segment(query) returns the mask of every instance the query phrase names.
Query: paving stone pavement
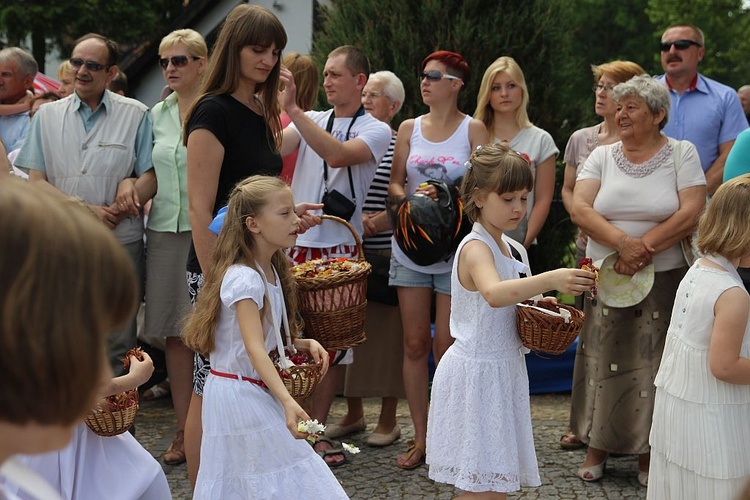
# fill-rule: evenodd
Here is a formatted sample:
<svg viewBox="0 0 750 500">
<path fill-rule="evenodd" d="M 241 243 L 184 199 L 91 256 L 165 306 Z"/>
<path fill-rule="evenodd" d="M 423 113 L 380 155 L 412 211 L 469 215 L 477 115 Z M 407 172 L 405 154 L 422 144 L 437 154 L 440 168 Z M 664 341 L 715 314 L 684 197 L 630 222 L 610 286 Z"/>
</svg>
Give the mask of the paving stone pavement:
<svg viewBox="0 0 750 500">
<path fill-rule="evenodd" d="M 557 442 L 568 425 L 570 394 L 549 394 L 531 396 L 532 416 L 536 448 L 542 482 L 539 488 L 525 488 L 508 498 L 539 499 L 643 499 L 647 491 L 637 483 L 637 457 L 610 458 L 604 479 L 596 483 L 585 483 L 575 476 L 575 471 L 585 457 L 585 450 L 563 451 Z M 453 487 L 433 482 L 428 478 L 426 465 L 410 472 L 396 468 L 394 461 L 396 455 L 406 450 L 406 441 L 414 436 L 406 401 L 400 401 L 397 415 L 402 431 L 402 438 L 391 446 L 383 448 L 372 448 L 364 444 L 367 433 L 373 430 L 379 411 L 379 399 L 365 399 L 365 412 L 368 430 L 346 437 L 344 441 L 360 447 L 362 453 L 348 456 L 348 464 L 332 470 L 352 499 L 449 499 L 458 493 Z M 175 427 L 170 398 L 142 402 L 136 423 L 138 440 L 158 459 L 171 442 Z M 174 467 L 163 464 L 174 499 L 180 500 L 192 498 L 185 464 Z M 332 408 L 330 422 L 335 422 L 346 410 L 345 399 L 337 398 Z"/>
</svg>

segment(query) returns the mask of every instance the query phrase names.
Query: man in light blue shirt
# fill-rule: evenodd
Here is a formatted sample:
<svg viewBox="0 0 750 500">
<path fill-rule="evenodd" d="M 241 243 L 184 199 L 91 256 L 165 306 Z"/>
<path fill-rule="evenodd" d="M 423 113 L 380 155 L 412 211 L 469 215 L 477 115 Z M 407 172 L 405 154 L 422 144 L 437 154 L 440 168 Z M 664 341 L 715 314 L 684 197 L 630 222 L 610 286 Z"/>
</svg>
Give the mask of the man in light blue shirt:
<svg viewBox="0 0 750 500">
<path fill-rule="evenodd" d="M 704 36 L 701 30 L 693 25 L 681 25 L 670 26 L 662 36 L 660 45 L 662 66 L 665 72 L 659 79 L 667 85 L 671 98 L 670 119 L 663 131 L 667 136 L 680 140 L 688 140 L 696 146 L 707 181 L 708 194 L 712 195 L 721 183 L 725 161 L 738 134 L 749 126 L 737 95 L 733 89 L 698 73 L 698 65 L 705 55 Z"/>
<path fill-rule="evenodd" d="M 73 196 L 81 199 L 88 207 L 114 234 L 129 254 L 140 277 L 143 272 L 144 256 L 142 220 L 139 216 L 140 206 L 155 194 L 156 180 L 151 160 L 152 140 L 152 121 L 147 107 L 139 102 L 108 91 L 107 85 L 117 73 L 117 49 L 115 43 L 100 35 L 88 34 L 77 41 L 70 60 L 75 72 L 75 92 L 66 98 L 42 106 L 35 116 L 28 134 L 14 164 L 29 172 L 29 180 L 56 196 Z M 127 351 L 136 345 L 135 315 L 131 324 L 110 336 L 110 363 L 117 374 L 122 368 L 121 360 Z"/>
<path fill-rule="evenodd" d="M 27 92 L 32 88 L 34 78 L 38 70 L 37 63 L 31 54 L 17 47 L 8 47 L 0 51 L 0 104 L 15 104 L 27 97 Z M 0 139 L 3 143 L 8 154 L 21 147 L 27 133 L 30 119 L 28 109 L 16 114 L 0 116 Z"/>
</svg>

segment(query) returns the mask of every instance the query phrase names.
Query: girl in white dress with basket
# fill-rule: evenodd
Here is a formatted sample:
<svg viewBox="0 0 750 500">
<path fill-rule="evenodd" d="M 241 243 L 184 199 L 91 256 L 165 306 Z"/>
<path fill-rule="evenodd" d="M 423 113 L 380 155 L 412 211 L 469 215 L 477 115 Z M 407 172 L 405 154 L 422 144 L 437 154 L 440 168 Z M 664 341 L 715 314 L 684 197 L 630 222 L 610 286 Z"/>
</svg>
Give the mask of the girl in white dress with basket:
<svg viewBox="0 0 750 500">
<path fill-rule="evenodd" d="M 750 266 L 750 175 L 743 175 L 725 183 L 717 190 L 700 221 L 698 231 L 698 248 L 705 255 L 693 264 L 679 286 L 659 370 L 655 379 L 656 391 L 654 412 L 650 436 L 651 453 L 647 499 L 738 499 L 750 476 L 750 326 L 748 321 L 750 300 L 736 268 Z"/>
<path fill-rule="evenodd" d="M 289 392 L 269 355 L 270 351 L 280 352 L 280 366 L 292 368 L 291 363 L 283 354 L 280 326 L 283 322 L 287 338 L 295 339 L 292 346 L 309 353 L 324 375 L 328 367 L 328 355 L 315 340 L 297 339 L 296 300 L 293 281 L 283 249 L 294 245 L 300 226 L 290 189 L 279 177 L 253 176 L 239 183 L 232 191 L 210 270 L 194 311 L 189 318 L 184 333 L 186 345 L 203 354 L 210 354 L 211 370 L 205 385 L 202 413 L 203 431 L 199 470 L 194 495 L 195 499 L 271 498 L 278 499 L 307 498 L 347 498 L 346 494 L 325 463 L 305 440 L 308 434 L 298 431 L 298 422 L 310 419 Z"/>
<path fill-rule="evenodd" d="M 451 278 L 453 298 L 451 306 L 450 331 L 455 340 L 439 364 L 434 377 L 428 421 L 426 458 L 429 465 L 429 477 L 439 482 L 449 483 L 466 492 L 464 496 L 493 493 L 498 498 L 506 498 L 506 493 L 520 489 L 521 485 L 538 486 L 540 482 L 532 432 L 528 380 L 522 344 L 517 330 L 516 303 L 550 290 L 577 295 L 591 289 L 594 283 L 594 273 L 577 269 L 559 269 L 519 280 L 519 272 L 529 273 L 526 266 L 511 257 L 509 244 L 504 241 L 504 231 L 515 228 L 525 215 L 527 195 L 533 187 L 532 173 L 526 160 L 502 143 L 478 148 L 470 157 L 462 188 L 466 214 L 474 223 L 473 230 L 458 246 Z"/>
</svg>

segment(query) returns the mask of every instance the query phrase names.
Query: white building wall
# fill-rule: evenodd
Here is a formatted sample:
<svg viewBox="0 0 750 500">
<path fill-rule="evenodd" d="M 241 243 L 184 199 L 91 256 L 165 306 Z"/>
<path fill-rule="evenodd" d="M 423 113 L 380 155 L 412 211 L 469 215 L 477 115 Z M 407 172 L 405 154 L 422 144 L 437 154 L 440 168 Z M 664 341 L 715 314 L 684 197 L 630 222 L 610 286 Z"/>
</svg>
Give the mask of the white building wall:
<svg viewBox="0 0 750 500">
<path fill-rule="evenodd" d="M 191 27 L 206 37 L 222 21 L 235 6 L 241 3 L 251 3 L 261 5 L 274 12 L 283 24 L 287 33 L 288 41 L 285 52 L 297 52 L 305 54 L 310 52 L 312 44 L 313 12 L 313 0 L 260 0 L 252 2 L 242 2 L 235 0 L 219 0 L 206 16 Z M 165 84 L 161 69 L 155 60 L 152 69 L 142 79 L 138 87 L 133 93 L 133 97 L 150 107 L 158 102 L 162 90 Z"/>
</svg>

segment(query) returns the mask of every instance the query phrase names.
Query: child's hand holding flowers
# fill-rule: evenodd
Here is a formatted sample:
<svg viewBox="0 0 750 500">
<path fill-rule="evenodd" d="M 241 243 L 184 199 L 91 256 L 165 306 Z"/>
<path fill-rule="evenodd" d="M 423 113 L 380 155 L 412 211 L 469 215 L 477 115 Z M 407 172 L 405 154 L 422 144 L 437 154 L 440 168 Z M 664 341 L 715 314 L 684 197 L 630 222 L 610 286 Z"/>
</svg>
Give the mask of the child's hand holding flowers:
<svg viewBox="0 0 750 500">
<path fill-rule="evenodd" d="M 324 432 L 326 427 L 325 425 L 321 424 L 316 420 L 300 420 L 297 425 L 297 431 L 301 433 L 306 433 L 307 435 L 306 439 L 309 441 L 314 443 L 317 440 L 318 436 Z"/>
</svg>

